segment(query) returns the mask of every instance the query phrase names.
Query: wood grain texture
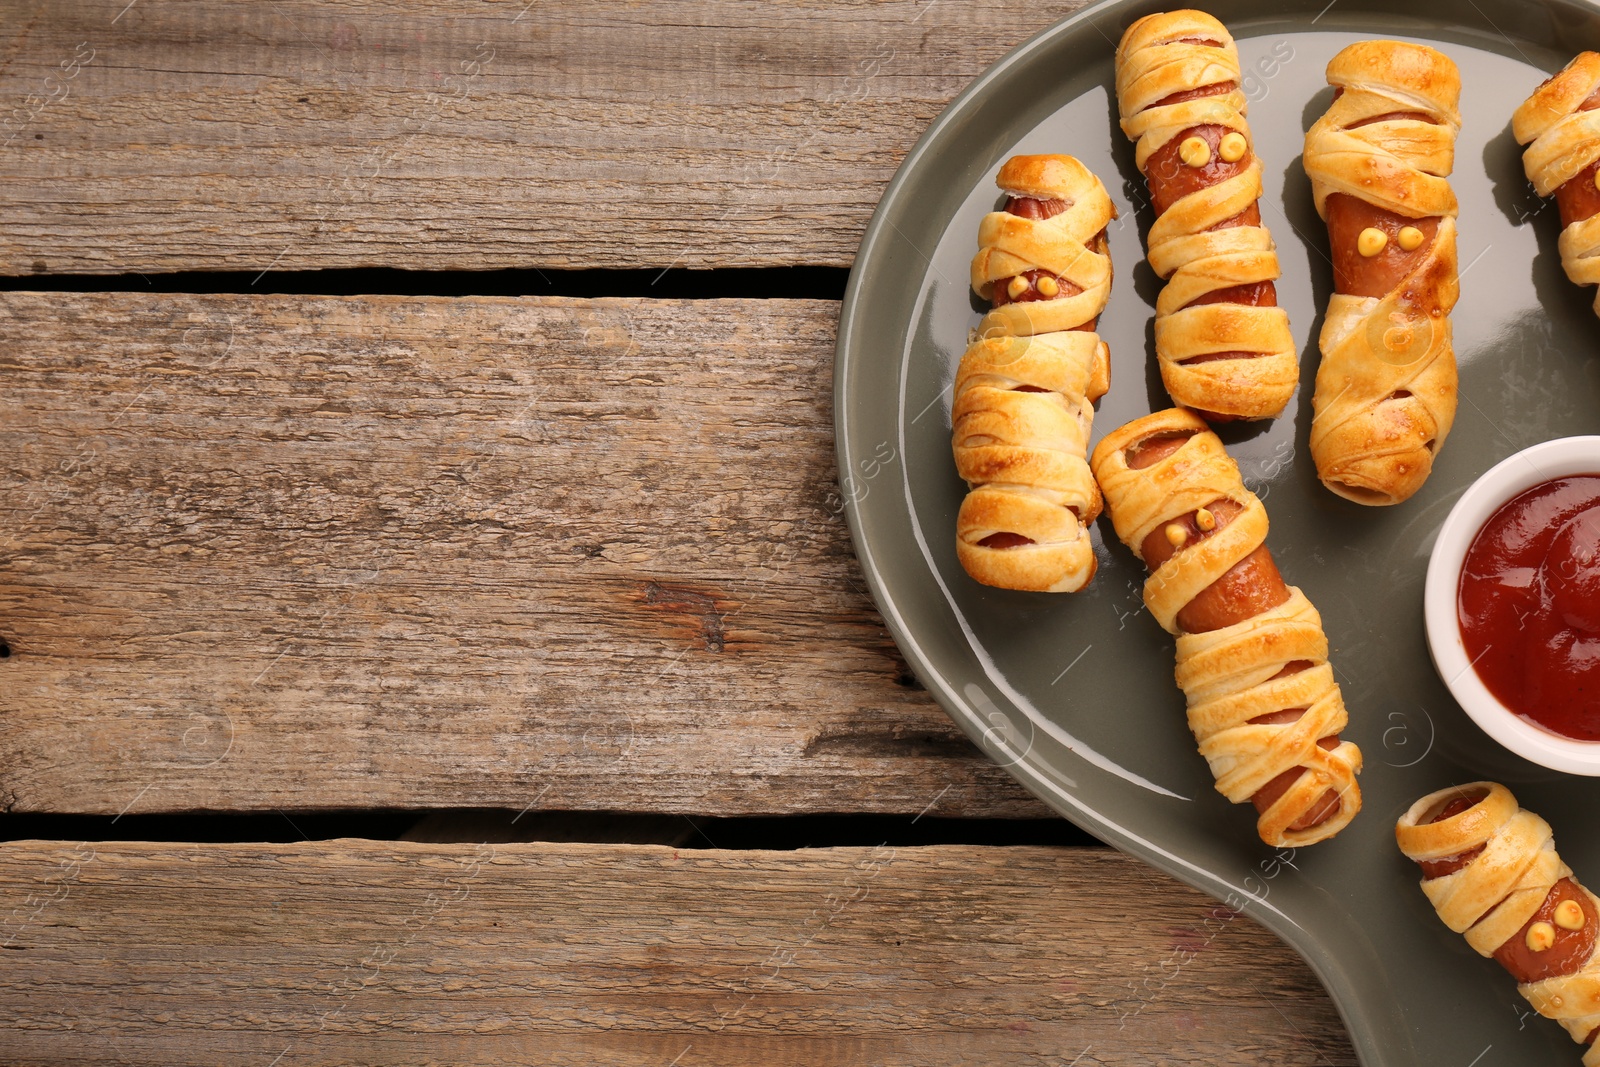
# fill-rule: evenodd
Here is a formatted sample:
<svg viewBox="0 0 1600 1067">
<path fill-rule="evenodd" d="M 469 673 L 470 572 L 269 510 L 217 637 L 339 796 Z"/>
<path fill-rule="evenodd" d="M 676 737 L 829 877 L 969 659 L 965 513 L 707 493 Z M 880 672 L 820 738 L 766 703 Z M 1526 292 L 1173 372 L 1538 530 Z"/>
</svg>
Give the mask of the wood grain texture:
<svg viewBox="0 0 1600 1067">
<path fill-rule="evenodd" d="M 471 807 L 638 810 L 716 814 L 846 811 L 1036 817 L 1046 810 L 965 739 L 910 675 L 866 595 L 841 512 L 831 434 L 831 358 L 838 305 L 826 302 L 276 297 L 2 293 L 0 306 L 0 631 L 13 653 L 0 661 L 0 810 L 118 813 L 206 809 Z"/>
<path fill-rule="evenodd" d="M 162 1064 L 509 1063 L 664 1066 L 831 1064 L 1267 1065 L 1355 1063 L 1336 1012 L 1302 961 L 1258 925 L 1111 850 L 942 847 L 733 852 L 599 845 L 424 845 L 345 840 L 299 845 L 3 844 L 0 858 L 0 1041 L 9 1062 Z"/>
<path fill-rule="evenodd" d="M 439 270 L 515 267 L 691 267 L 851 263 L 867 220 L 889 178 L 923 129 L 968 82 L 1007 50 L 1082 5 L 1082 0 L 836 2 L 563 0 L 434 0 L 397 9 L 377 0 L 286 0 L 243 6 L 223 0 L 101 0 L 68 6 L 44 0 L 0 0 L 0 264 L 0 273 L 295 269 L 376 266 Z"/>
</svg>

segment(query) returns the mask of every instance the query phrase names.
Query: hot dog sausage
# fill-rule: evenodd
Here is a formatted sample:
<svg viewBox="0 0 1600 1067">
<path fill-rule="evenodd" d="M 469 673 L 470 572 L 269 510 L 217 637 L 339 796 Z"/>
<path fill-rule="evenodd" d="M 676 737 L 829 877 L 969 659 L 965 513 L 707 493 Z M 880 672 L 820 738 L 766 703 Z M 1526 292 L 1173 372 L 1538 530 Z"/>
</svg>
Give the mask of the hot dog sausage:
<svg viewBox="0 0 1600 1067">
<path fill-rule="evenodd" d="M 1214 421 L 1271 418 L 1282 412 L 1298 380 L 1298 362 L 1285 311 L 1277 306 L 1275 284 L 1280 271 L 1271 237 L 1260 221 L 1261 169 L 1246 120 L 1237 49 L 1225 26 L 1209 15 L 1187 10 L 1142 17 L 1128 28 L 1117 51 L 1117 91 L 1123 131 L 1137 142 L 1136 163 L 1146 180 L 1157 219 L 1149 232 L 1149 262 L 1168 283 L 1157 300 L 1156 347 L 1164 384 L 1175 401 Z"/>
<path fill-rule="evenodd" d="M 1339 736 L 1348 719 L 1327 658 L 1327 643 L 1314 609 L 1299 591 L 1285 584 L 1265 543 L 1266 517 L 1259 500 L 1247 490 L 1217 439 L 1194 414 L 1174 409 L 1142 418 L 1106 435 L 1091 460 L 1119 536 L 1142 558 L 1151 573 L 1144 599 L 1163 626 L 1178 636 L 1178 680 L 1189 699 L 1189 720 L 1225 795 L 1236 802 L 1250 800 L 1259 813 L 1258 829 L 1269 844 L 1301 845 L 1332 836 L 1359 811 L 1359 749 Z"/>
<path fill-rule="evenodd" d="M 1004 588 L 1052 592 L 1075 592 L 1092 580 L 1097 564 L 1086 526 L 1098 515 L 1102 500 L 1084 461 L 1095 402 L 1109 384 L 1109 352 L 1094 330 L 1109 293 L 1111 273 L 1104 228 L 1116 212 L 1101 183 L 1078 160 L 1065 156 L 1017 156 L 1003 164 L 996 181 L 1007 195 L 1003 209 L 984 216 L 972 270 L 973 288 L 991 305 L 957 370 L 952 417 L 952 443 L 957 470 L 970 487 L 956 518 L 956 556 L 976 581 Z"/>
<path fill-rule="evenodd" d="M 1417 801 L 1396 823 L 1396 839 L 1405 855 L 1419 863 L 1424 877 L 1422 886 L 1444 922 L 1465 935 L 1475 951 L 1496 959 L 1518 982 L 1521 992 L 1541 1013 L 1562 1023 L 1575 1040 L 1590 1046 L 1584 1064 L 1600 1061 L 1593 1044 L 1600 1029 L 1600 960 L 1596 954 L 1600 917 L 1600 901 L 1580 884 L 1556 852 L 1548 823 L 1520 807 L 1504 785 L 1482 782 L 1438 791 Z"/>
<path fill-rule="evenodd" d="M 1559 246 L 1564 269 L 1572 281 L 1583 286 L 1600 283 L 1600 186 L 1600 112 L 1600 54 L 1584 51 L 1562 70 L 1539 86 L 1513 116 L 1513 131 L 1518 141 L 1528 146 L 1524 153 L 1524 169 L 1537 194 L 1556 197 L 1562 228 Z M 1594 307 L 1600 314 L 1600 293 Z"/>
<path fill-rule="evenodd" d="M 1455 237 L 1456 199 L 1445 176 L 1452 170 L 1460 80 L 1454 63 L 1433 48 L 1394 41 L 1363 41 L 1341 50 L 1328 64 L 1327 78 L 1337 89 L 1331 106 L 1306 135 L 1304 162 L 1318 210 L 1328 227 L 1335 286 L 1319 342 L 1322 353 L 1314 396 L 1310 447 L 1320 480 L 1335 494 L 1364 505 L 1401 503 L 1421 488 L 1453 423 L 1457 402 L 1457 375 L 1448 317 L 1459 293 Z"/>
</svg>

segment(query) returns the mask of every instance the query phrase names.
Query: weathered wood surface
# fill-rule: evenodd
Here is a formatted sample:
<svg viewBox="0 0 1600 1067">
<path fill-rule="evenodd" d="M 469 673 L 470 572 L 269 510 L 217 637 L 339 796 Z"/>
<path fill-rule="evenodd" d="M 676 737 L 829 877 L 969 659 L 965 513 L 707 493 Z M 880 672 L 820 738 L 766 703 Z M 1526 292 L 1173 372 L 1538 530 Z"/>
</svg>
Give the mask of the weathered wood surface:
<svg viewBox="0 0 1600 1067">
<path fill-rule="evenodd" d="M 837 305 L 828 302 L 274 297 L 0 293 L 0 631 L 13 653 L 0 661 L 0 809 L 111 813 L 205 809 L 474 807 L 637 810 L 715 814 L 852 811 L 1014 816 L 1046 811 L 963 737 L 911 677 L 866 594 L 841 513 L 833 460 L 830 381 Z"/>
<path fill-rule="evenodd" d="M 99 0 L 67 5 L 48 0 L 0 0 L 0 273 L 296 269 L 377 265 L 427 269 L 849 264 L 884 185 L 923 129 L 970 80 L 1007 50 L 1082 5 L 1081 0 L 839 1 L 434 0 L 397 9 L 378 0 L 289 0 L 243 5 L 221 0 Z"/>
<path fill-rule="evenodd" d="M 915 1064 L 1346 1065 L 1356 1062 L 1335 1010 L 1303 963 L 1261 927 L 1111 850 L 939 847 L 736 852 L 600 845 L 424 845 L 343 840 L 297 845 L 0 844 L 0 1056 L 24 1064 L 339 1064 L 524 1063 L 583 1065 Z"/>
</svg>

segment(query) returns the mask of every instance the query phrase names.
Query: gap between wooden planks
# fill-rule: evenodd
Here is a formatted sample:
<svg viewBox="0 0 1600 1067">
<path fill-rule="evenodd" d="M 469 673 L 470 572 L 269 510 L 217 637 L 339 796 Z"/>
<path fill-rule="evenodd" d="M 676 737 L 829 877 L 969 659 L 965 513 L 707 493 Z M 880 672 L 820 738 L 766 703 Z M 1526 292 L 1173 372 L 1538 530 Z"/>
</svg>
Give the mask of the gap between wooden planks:
<svg viewBox="0 0 1600 1067">
<path fill-rule="evenodd" d="M 831 427 L 831 362 L 838 305 L 828 302 L 2 293 L 0 306 L 0 633 L 13 649 L 0 668 L 0 810 L 108 813 L 209 810 L 473 807 L 739 813 L 848 812 L 1037 817 L 1047 812 L 960 733 L 909 674 L 866 594 L 840 511 Z"/>
<path fill-rule="evenodd" d="M 0 145 L 0 270 L 2 274 L 295 269 L 378 266 L 430 269 L 849 265 L 880 193 L 917 137 L 956 94 L 1006 51 L 1084 4 L 1079 0 L 830 2 L 562 0 L 430 0 L 397 8 L 377 0 L 277 0 L 269 4 L 95 0 L 75 5 L 0 0 Z"/>
<path fill-rule="evenodd" d="M 1106 850 L 948 847 L 732 852 L 598 845 L 429 845 L 340 840 L 305 845 L 203 845 L 11 842 L 0 853 L 0 1050 L 10 1062 L 159 1064 L 506 1063 L 639 1065 L 860 1064 L 1237 1065 L 1356 1063 L 1335 1011 L 1303 962 L 1262 928 L 1129 858 Z"/>
</svg>

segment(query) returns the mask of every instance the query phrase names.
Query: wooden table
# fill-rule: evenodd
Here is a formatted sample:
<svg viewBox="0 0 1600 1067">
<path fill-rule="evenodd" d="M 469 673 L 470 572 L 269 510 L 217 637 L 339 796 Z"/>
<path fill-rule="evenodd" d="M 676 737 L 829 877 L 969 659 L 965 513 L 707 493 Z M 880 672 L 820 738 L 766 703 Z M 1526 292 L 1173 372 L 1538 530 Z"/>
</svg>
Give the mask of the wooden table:
<svg viewBox="0 0 1600 1067">
<path fill-rule="evenodd" d="M 1079 6 L 1071 0 L 629 3 L 613 0 L 431 0 L 427 3 L 178 0 L 0 1 L 0 368 L 0 637 L 0 1036 L 3 1063 L 1038 1064 L 1353 1064 L 1339 1017 L 1301 960 L 1256 925 L 1116 852 L 1093 846 L 997 845 L 1009 823 L 940 823 L 967 844 L 903 844 L 918 819 L 1040 820 L 1049 813 L 968 742 L 912 679 L 868 599 L 840 512 L 831 433 L 831 360 L 843 273 L 885 183 L 924 126 L 1002 52 Z M 884 844 L 778 849 L 712 847 L 702 816 L 749 828 L 751 817 L 854 813 Z M 262 818 L 334 828 L 377 811 L 410 828 L 400 840 L 342 837 L 260 843 Z M 134 824 L 174 840 L 123 841 Z M 789 298 L 786 281 L 834 298 Z"/>
</svg>

